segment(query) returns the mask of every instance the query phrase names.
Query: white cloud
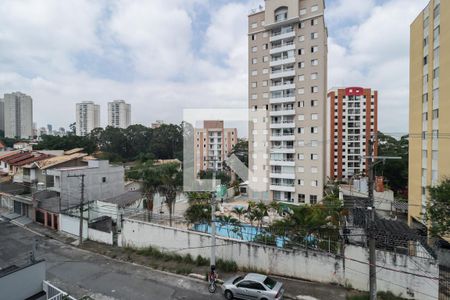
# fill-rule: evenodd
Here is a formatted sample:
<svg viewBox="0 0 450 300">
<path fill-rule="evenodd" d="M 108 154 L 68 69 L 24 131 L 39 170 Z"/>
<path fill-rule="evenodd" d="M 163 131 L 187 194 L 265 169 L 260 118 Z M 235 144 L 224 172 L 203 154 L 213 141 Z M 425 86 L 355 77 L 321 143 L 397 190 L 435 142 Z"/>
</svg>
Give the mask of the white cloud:
<svg viewBox="0 0 450 300">
<path fill-rule="evenodd" d="M 358 85 L 379 90 L 379 129 L 388 132 L 408 132 L 409 74 L 409 27 L 412 21 L 426 5 L 427 0 L 416 1 L 412 2 L 408 0 L 392 0 L 372 8 L 369 15 L 358 24 L 351 28 L 352 35 L 347 36 L 346 39 L 329 39 L 329 86 L 353 86 Z M 344 26 L 343 31 L 349 31 Z"/>
</svg>

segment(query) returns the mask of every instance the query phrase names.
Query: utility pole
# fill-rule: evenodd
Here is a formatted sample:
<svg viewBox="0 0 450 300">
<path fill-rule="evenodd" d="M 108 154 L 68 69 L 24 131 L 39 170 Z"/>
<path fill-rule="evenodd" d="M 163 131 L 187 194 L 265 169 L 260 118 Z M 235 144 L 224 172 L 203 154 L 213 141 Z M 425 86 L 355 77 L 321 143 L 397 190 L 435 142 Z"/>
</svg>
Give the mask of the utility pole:
<svg viewBox="0 0 450 300">
<path fill-rule="evenodd" d="M 369 215 L 367 227 L 368 231 L 367 232 L 369 240 L 369 276 L 370 296 L 370 300 L 377 300 L 376 269 L 376 246 L 374 234 L 375 218 L 374 193 L 374 141 L 370 139 L 369 144 L 369 153 L 368 164 L 369 174 L 368 191 L 369 201 L 367 209 L 368 209 L 368 215 Z"/>
<path fill-rule="evenodd" d="M 211 203 L 211 252 L 210 263 L 211 269 L 212 271 L 212 267 L 215 267 L 216 242 L 216 232 L 215 215 L 216 201 L 215 197 L 216 191 L 215 192 L 216 186 L 216 166 L 214 166 L 213 172 L 212 183 L 214 191 L 212 192 Z"/>
<path fill-rule="evenodd" d="M 82 175 L 68 175 L 68 177 L 74 177 L 81 178 L 81 193 L 79 209 L 80 209 L 80 214 L 79 233 L 79 246 L 81 246 L 83 241 L 83 224 L 84 200 L 84 196 L 85 184 L 84 182 L 85 174 L 80 174 Z"/>
<path fill-rule="evenodd" d="M 376 164 L 384 161 L 390 159 L 401 159 L 401 157 L 381 157 L 375 156 L 374 146 L 377 141 L 377 133 L 375 133 L 373 138 L 369 142 L 369 146 L 368 150 L 369 154 L 366 158 L 368 161 L 368 196 L 367 211 L 368 215 L 367 222 L 366 226 L 369 250 L 369 276 L 370 300 L 376 300 L 377 298 L 376 256 L 375 223 L 376 214 L 374 194 L 375 166 Z"/>
</svg>

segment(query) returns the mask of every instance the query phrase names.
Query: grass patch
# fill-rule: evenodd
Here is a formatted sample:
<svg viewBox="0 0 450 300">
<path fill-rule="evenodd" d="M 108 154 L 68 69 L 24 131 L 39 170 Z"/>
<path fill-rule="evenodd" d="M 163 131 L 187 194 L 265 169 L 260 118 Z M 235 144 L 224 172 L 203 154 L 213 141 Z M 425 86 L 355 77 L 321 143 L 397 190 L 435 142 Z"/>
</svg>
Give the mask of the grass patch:
<svg viewBox="0 0 450 300">
<path fill-rule="evenodd" d="M 238 267 L 235 261 L 225 260 L 219 259 L 216 261 L 216 265 L 217 269 L 222 271 L 223 272 L 234 272 L 238 271 Z"/>
</svg>

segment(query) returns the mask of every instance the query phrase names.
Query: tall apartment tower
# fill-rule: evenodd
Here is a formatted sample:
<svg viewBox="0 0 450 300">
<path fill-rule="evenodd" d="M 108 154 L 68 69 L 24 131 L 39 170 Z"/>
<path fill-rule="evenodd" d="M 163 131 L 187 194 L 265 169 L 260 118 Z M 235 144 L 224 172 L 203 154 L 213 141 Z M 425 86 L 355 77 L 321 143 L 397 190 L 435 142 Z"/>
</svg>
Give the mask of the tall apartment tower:
<svg viewBox="0 0 450 300">
<path fill-rule="evenodd" d="M 367 161 L 361 160 L 361 156 L 369 155 L 369 141 L 374 138 L 378 128 L 377 117 L 378 119 L 378 92 L 369 88 L 354 87 L 332 89 L 328 92 L 327 107 L 327 140 L 326 153 L 327 157 L 326 164 L 326 174 L 329 179 L 346 180 L 350 179 L 355 175 L 368 174 L 368 166 Z M 374 146 L 375 156 L 377 153 L 377 143 L 375 142 Z"/>
<path fill-rule="evenodd" d="M 22 138 L 27 139 L 33 137 L 33 133 L 32 129 L 33 123 L 33 102 L 31 97 L 25 94 L 18 92 L 7 94 L 4 95 L 4 103 L 3 107 L 4 113 L 4 123 L 5 137 L 14 138 Z"/>
<path fill-rule="evenodd" d="M 5 130 L 4 107 L 4 99 L 2 98 L 0 98 L 0 130 L 4 132 Z"/>
<path fill-rule="evenodd" d="M 194 128 L 194 135 L 195 138 L 194 143 L 194 170 L 196 175 L 199 171 L 216 170 L 218 171 L 223 170 L 223 162 L 229 155 L 232 149 L 237 142 L 237 128 L 224 128 L 224 122 L 217 120 L 210 120 L 208 121 L 204 121 L 203 128 Z"/>
<path fill-rule="evenodd" d="M 432 0 L 413 22 L 410 28 L 411 41 L 410 46 L 410 68 L 409 141 L 409 220 L 411 224 L 415 221 L 425 224 L 423 217 L 429 198 L 427 187 L 437 184 L 445 177 L 450 177 L 450 42 L 450 1 Z"/>
<path fill-rule="evenodd" d="M 76 134 L 80 136 L 84 136 L 90 133 L 94 129 L 100 127 L 100 106 L 91 101 L 85 101 L 76 104 Z"/>
<path fill-rule="evenodd" d="M 314 204 L 322 199 L 325 180 L 325 114 L 327 71 L 327 30 L 325 26 L 324 15 L 324 0 L 265 0 L 265 9 L 254 10 L 249 16 L 248 38 L 249 48 L 249 162 L 250 169 L 249 184 L 249 196 L 256 200 L 274 200 L 304 204 Z"/>
<path fill-rule="evenodd" d="M 116 127 L 126 129 L 131 123 L 131 105 L 126 103 L 124 100 L 115 100 L 112 102 L 108 102 L 108 126 Z"/>
</svg>

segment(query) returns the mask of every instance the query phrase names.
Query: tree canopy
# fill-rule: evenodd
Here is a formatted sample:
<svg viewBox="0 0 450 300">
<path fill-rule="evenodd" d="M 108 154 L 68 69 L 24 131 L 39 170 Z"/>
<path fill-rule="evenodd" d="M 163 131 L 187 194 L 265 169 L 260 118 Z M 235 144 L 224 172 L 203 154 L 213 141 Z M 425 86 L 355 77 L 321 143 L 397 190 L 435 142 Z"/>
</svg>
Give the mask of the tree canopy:
<svg viewBox="0 0 450 300">
<path fill-rule="evenodd" d="M 429 187 L 428 188 L 430 198 L 430 202 L 427 208 L 426 214 L 426 218 L 430 223 L 431 226 L 430 229 L 431 234 L 435 236 L 450 236 L 450 178 L 447 178 L 438 185 Z"/>
</svg>

